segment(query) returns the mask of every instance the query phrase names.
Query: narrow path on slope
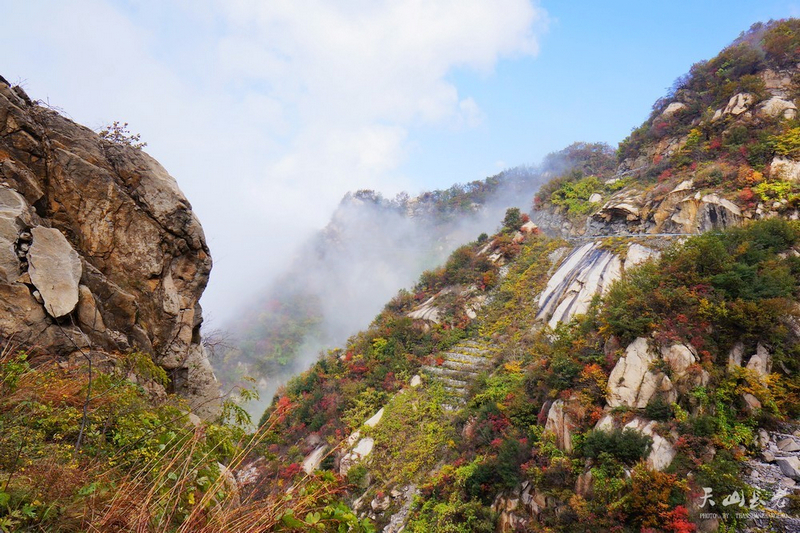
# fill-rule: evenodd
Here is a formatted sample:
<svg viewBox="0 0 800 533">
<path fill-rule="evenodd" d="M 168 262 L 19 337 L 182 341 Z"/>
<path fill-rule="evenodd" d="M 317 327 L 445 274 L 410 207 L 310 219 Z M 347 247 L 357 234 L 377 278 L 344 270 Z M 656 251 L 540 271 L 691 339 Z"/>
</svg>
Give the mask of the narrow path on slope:
<svg viewBox="0 0 800 533">
<path fill-rule="evenodd" d="M 423 366 L 422 371 L 429 376 L 442 384 L 452 397 L 454 403 L 449 405 L 453 409 L 466 403 L 470 385 L 474 382 L 480 373 L 490 369 L 494 353 L 493 347 L 490 343 L 480 340 L 464 340 L 437 356 L 437 361 L 441 358 L 441 364 Z"/>
</svg>

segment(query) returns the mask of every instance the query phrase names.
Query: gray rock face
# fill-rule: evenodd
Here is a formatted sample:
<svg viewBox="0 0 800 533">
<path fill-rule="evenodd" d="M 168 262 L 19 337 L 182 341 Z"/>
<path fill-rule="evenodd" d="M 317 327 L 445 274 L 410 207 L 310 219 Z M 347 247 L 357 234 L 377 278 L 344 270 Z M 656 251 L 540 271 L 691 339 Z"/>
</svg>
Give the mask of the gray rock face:
<svg viewBox="0 0 800 533">
<path fill-rule="evenodd" d="M 778 449 L 784 452 L 793 452 L 800 451 L 800 445 L 794 438 L 788 437 L 777 442 Z"/>
<path fill-rule="evenodd" d="M 212 265 L 202 229 L 175 180 L 153 159 L 140 150 L 106 141 L 90 130 L 21 96 L 0 78 L 0 340 L 9 339 L 52 355 L 68 357 L 77 345 L 112 354 L 137 350 L 148 354 L 169 373 L 174 390 L 187 396 L 190 404 L 210 415 L 216 395 L 216 381 L 201 345 L 202 310 L 198 304 Z M 69 317 L 74 326 L 54 327 L 53 318 Z"/>
<path fill-rule="evenodd" d="M 723 114 L 730 114 L 736 116 L 746 112 L 756 99 L 752 94 L 746 93 L 738 93 L 731 98 L 723 112 Z"/>
<path fill-rule="evenodd" d="M 687 233 L 701 233 L 706 231 L 722 229 L 740 225 L 742 221 L 741 209 L 734 203 L 715 194 L 702 196 L 698 193 L 681 201 L 676 205 L 668 222 L 664 227 L 665 230 Z"/>
<path fill-rule="evenodd" d="M 761 376 L 765 376 L 769 374 L 771 367 L 771 357 L 767 349 L 760 343 L 757 346 L 756 354 L 752 355 L 747 363 L 746 368 L 755 372 Z"/>
<path fill-rule="evenodd" d="M 17 252 L 24 253 L 20 246 L 25 247 L 29 246 L 28 236 L 24 234 L 24 241 L 20 242 L 20 234 L 33 223 L 33 217 L 31 211 L 24 198 L 14 190 L 4 186 L 0 186 L 0 279 L 6 282 L 14 282 L 19 275 L 20 271 L 20 258 Z"/>
<path fill-rule="evenodd" d="M 539 299 L 539 310 L 536 317 L 548 321 L 549 326 L 554 327 L 560 322 L 566 322 L 576 315 L 585 313 L 588 309 L 592 299 L 595 295 L 604 293 L 613 282 L 620 277 L 622 265 L 618 257 L 609 251 L 601 249 L 597 243 L 587 243 L 570 253 L 550 279 Z"/>
<path fill-rule="evenodd" d="M 658 359 L 658 355 L 649 349 L 647 338 L 638 338 L 628 346 L 624 356 L 620 358 L 609 376 L 608 387 L 608 405 L 612 407 L 626 406 L 640 408 L 646 407 L 650 400 L 660 388 L 662 381 L 666 376 L 660 376 L 650 371 L 650 365 Z"/>
<path fill-rule="evenodd" d="M 651 259 L 656 259 L 661 256 L 659 251 L 641 245 L 637 243 L 633 243 L 628 247 L 628 251 L 624 263 L 624 270 L 627 270 L 645 262 Z"/>
<path fill-rule="evenodd" d="M 31 230 L 33 241 L 27 253 L 31 281 L 40 293 L 44 301 L 45 310 L 52 316 L 58 318 L 67 315 L 73 311 L 79 300 L 79 284 L 82 273 L 82 269 L 79 255 L 72 247 L 61 232 L 55 229 L 35 227 Z"/>
<path fill-rule="evenodd" d="M 781 472 L 786 476 L 797 481 L 800 480 L 800 459 L 794 455 L 789 457 L 782 457 L 774 459 L 776 463 L 780 468 Z"/>
<path fill-rule="evenodd" d="M 556 443 L 559 448 L 568 452 L 572 451 L 572 433 L 577 426 L 568 412 L 565 411 L 565 405 L 563 400 L 556 400 L 552 405 L 548 413 L 545 430 L 553 433 L 556 437 Z"/>
</svg>

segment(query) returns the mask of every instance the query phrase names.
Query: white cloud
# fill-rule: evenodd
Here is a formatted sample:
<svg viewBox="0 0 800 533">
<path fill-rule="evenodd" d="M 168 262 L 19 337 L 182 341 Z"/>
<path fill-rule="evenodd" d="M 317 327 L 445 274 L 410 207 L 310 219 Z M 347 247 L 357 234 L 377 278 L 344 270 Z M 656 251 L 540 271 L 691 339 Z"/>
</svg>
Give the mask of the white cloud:
<svg viewBox="0 0 800 533">
<path fill-rule="evenodd" d="M 536 54 L 537 36 L 547 22 L 544 11 L 529 0 L 209 0 L 198 1 L 44 0 L 13 3 L 5 8 L 0 27 L 8 52 L 0 61 L 0 73 L 10 79 L 25 78 L 32 98 L 48 98 L 78 121 L 94 128 L 109 120 L 125 120 L 149 142 L 148 150 L 176 177 L 203 221 L 216 263 L 205 305 L 217 316 L 227 316 L 242 291 L 250 292 L 281 266 L 296 241 L 313 228 L 322 225 L 345 191 L 368 186 L 390 192 L 413 184 L 396 170 L 410 153 L 415 127 L 470 128 L 484 120 L 479 101 L 460 92 L 449 77 L 455 70 L 489 74 L 500 58 Z"/>
</svg>

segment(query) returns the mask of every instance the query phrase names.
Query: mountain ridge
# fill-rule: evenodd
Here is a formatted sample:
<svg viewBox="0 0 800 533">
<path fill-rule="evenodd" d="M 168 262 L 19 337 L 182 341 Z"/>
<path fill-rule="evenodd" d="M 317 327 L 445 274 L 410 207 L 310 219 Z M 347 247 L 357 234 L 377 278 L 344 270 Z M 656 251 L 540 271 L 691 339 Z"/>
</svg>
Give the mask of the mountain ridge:
<svg viewBox="0 0 800 533">
<path fill-rule="evenodd" d="M 650 118 L 620 145 L 616 159 L 597 170 L 564 172 L 539 190 L 531 217 L 537 227 L 525 233 L 511 212 L 501 233 L 458 249 L 443 267 L 424 274 L 413 291 L 401 291 L 371 325 L 286 386 L 276 399 L 287 415 L 263 472 L 304 453 L 330 454 L 323 468 L 346 476 L 352 508 L 388 531 L 599 530 L 618 528 L 684 531 L 769 527 L 791 532 L 796 519 L 785 513 L 795 481 L 791 448 L 798 445 L 794 395 L 797 297 L 797 184 L 794 170 L 796 114 L 795 47 L 800 37 L 798 20 L 755 25 L 715 58 L 696 65 L 665 100 L 657 102 Z M 489 371 L 470 384 L 463 409 L 449 410 L 446 389 L 455 385 L 445 369 L 424 375 L 421 368 L 442 368 L 448 348 L 467 339 L 491 343 L 496 357 Z M 754 513 L 738 517 L 702 509 L 705 488 L 728 501 L 734 496 L 751 504 Z M 756 482 L 753 465 L 769 473 L 770 483 Z M 481 300 L 474 320 L 465 312 Z M 281 442 L 296 443 L 287 457 Z M 546 286 L 558 297 L 548 305 Z M 686 237 L 673 244 L 667 234 Z"/>
</svg>

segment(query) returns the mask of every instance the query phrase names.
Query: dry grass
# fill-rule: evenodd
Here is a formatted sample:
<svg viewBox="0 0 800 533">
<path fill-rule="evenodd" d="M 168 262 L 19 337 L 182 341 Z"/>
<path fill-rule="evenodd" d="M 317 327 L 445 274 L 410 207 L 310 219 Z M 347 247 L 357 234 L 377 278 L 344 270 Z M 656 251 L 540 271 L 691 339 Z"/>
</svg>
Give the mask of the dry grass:
<svg viewBox="0 0 800 533">
<path fill-rule="evenodd" d="M 340 479 L 321 480 L 313 475 L 295 479 L 292 487 L 282 492 L 239 490 L 231 474 L 258 456 L 257 449 L 264 439 L 276 431 L 285 414 L 279 410 L 257 431 L 234 443 L 233 454 L 223 454 L 227 457 L 224 474 L 218 469 L 221 441 L 213 447 L 208 434 L 213 426 L 189 424 L 185 412 L 175 408 L 175 418 L 160 418 L 160 423 L 122 445 L 116 445 L 106 433 L 116 420 L 148 406 L 145 400 L 130 401 L 135 388 L 124 382 L 116 382 L 97 389 L 86 408 L 94 423 L 94 432 L 81 451 L 75 455 L 74 442 L 86 398 L 88 374 L 80 369 L 63 369 L 54 362 L 40 359 L 37 367 L 15 368 L 17 353 L 7 349 L 0 353 L 0 465 L 0 492 L 14 493 L 19 505 L 32 505 L 40 515 L 37 520 L 18 518 L 19 522 L 43 531 L 211 533 L 218 532 L 253 533 L 274 530 L 290 508 L 296 517 L 318 510 L 343 490 L 344 484 Z M 65 426 L 67 433 L 60 436 L 29 422 L 31 417 L 40 412 L 58 428 Z M 141 449 L 142 443 L 156 435 L 170 435 L 157 453 Z M 5 513 L 0 508 L 0 521 Z"/>
</svg>

